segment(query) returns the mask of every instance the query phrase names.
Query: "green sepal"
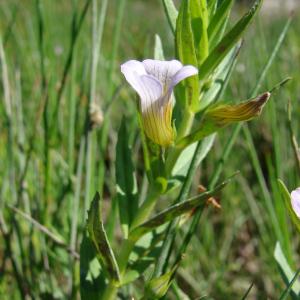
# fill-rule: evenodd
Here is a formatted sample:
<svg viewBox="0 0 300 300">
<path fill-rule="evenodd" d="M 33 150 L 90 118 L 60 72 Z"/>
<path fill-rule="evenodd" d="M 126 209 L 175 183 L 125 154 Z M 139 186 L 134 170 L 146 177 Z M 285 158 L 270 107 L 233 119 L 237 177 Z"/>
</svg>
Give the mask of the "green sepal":
<svg viewBox="0 0 300 300">
<path fill-rule="evenodd" d="M 180 148 L 184 148 L 193 143 L 200 140 L 225 127 L 230 124 L 243 121 L 248 121 L 260 115 L 263 107 L 268 100 L 271 94 L 267 92 L 253 99 L 235 105 L 221 104 L 214 105 L 214 106 L 209 108 L 204 114 L 198 129 L 194 131 L 189 135 L 183 138 L 177 142 L 176 147 Z"/>
</svg>

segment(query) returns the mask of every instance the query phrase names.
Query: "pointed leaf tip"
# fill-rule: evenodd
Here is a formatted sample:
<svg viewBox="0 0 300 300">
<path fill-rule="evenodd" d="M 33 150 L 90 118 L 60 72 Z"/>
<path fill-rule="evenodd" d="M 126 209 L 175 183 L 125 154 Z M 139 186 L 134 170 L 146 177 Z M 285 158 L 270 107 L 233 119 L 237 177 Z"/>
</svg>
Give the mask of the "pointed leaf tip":
<svg viewBox="0 0 300 300">
<path fill-rule="evenodd" d="M 119 269 L 112 249 L 109 243 L 102 219 L 100 207 L 100 195 L 97 191 L 91 203 L 90 208 L 88 212 L 87 228 L 89 235 L 89 237 L 93 243 L 95 247 L 97 252 L 97 256 L 101 265 L 103 269 L 114 282 L 119 282 L 120 278 Z"/>
<path fill-rule="evenodd" d="M 234 105 L 220 105 L 207 111 L 207 117 L 215 121 L 216 125 L 221 128 L 231 123 L 241 121 L 247 121 L 257 116 L 259 116 L 264 106 L 268 100 L 271 94 L 267 92 L 253 99 L 240 104 Z"/>
</svg>

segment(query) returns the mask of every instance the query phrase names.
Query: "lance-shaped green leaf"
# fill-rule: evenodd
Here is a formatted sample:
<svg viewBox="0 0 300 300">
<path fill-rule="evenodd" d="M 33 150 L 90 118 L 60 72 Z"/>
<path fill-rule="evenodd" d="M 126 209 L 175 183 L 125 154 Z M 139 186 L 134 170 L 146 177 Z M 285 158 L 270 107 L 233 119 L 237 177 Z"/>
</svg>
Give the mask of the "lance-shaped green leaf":
<svg viewBox="0 0 300 300">
<path fill-rule="evenodd" d="M 292 201 L 291 196 L 288 190 L 285 185 L 282 181 L 278 179 L 278 183 L 280 192 L 284 200 L 286 208 L 290 216 L 292 221 L 300 233 L 300 219 L 296 214 L 292 206 Z"/>
<path fill-rule="evenodd" d="M 105 287 L 105 277 L 101 267 L 98 258 L 97 260 L 97 255 L 96 250 L 91 240 L 85 234 L 81 243 L 80 248 L 80 293 L 81 299 L 86 299 L 95 300 L 100 299 L 102 294 Z"/>
<path fill-rule="evenodd" d="M 210 21 L 208 28 L 209 45 L 212 46 L 214 45 L 216 40 L 219 40 L 222 34 L 227 20 L 233 3 L 233 0 L 224 0 L 218 8 Z"/>
<path fill-rule="evenodd" d="M 286 288 L 281 295 L 279 299 L 279 300 L 283 300 L 287 299 L 287 298 L 292 291 L 292 288 L 296 281 L 297 281 L 300 274 L 300 268 L 299 268 L 292 279 L 289 283 Z M 298 300 L 300 296 L 300 294 L 293 297 L 295 300 Z"/>
<path fill-rule="evenodd" d="M 198 66 L 198 64 L 195 47 L 195 43 L 191 23 L 192 19 L 190 9 L 190 0 L 183 0 L 180 7 L 179 14 L 177 19 L 176 28 L 176 45 L 177 55 L 180 61 L 184 64 Z M 199 82 L 198 77 L 194 76 L 186 79 L 185 82 L 185 94 L 184 105 L 191 108 L 193 110 L 197 110 L 198 105 L 199 89 Z"/>
<path fill-rule="evenodd" d="M 209 52 L 208 33 L 207 34 L 208 22 L 208 16 L 207 5 L 206 0 L 197 0 L 195 1 L 190 1 L 190 7 L 191 21 L 192 31 L 194 39 L 196 56 L 197 58 L 199 68 L 203 62 L 207 57 Z"/>
<path fill-rule="evenodd" d="M 174 205 L 166 209 L 149 220 L 135 228 L 131 231 L 130 235 L 133 240 L 138 240 L 142 236 L 152 230 L 182 215 L 192 211 L 196 208 L 203 208 L 206 204 L 206 200 L 210 198 L 227 185 L 232 179 L 228 179 L 211 191 L 205 192 L 190 199 L 180 203 Z"/>
<path fill-rule="evenodd" d="M 271 94 L 267 92 L 251 100 L 235 105 L 219 104 L 209 109 L 205 112 L 202 120 L 198 129 L 182 139 L 177 143 L 176 147 L 180 148 L 184 148 L 189 145 L 204 138 L 205 137 L 221 129 L 230 124 L 242 121 L 248 121 L 260 115 L 263 107 L 268 100 Z"/>
<path fill-rule="evenodd" d="M 134 216 L 137 211 L 138 205 L 137 191 L 137 187 L 133 163 L 132 160 L 132 152 L 128 142 L 129 138 L 128 132 L 125 119 L 123 119 L 119 131 L 118 136 L 118 140 L 116 148 L 116 175 L 117 193 L 120 219 L 122 228 L 125 238 L 129 237 L 128 236 L 129 227 Z"/>
<path fill-rule="evenodd" d="M 288 286 L 290 282 L 291 282 L 295 275 L 295 272 L 293 271 L 288 263 L 286 258 L 283 252 L 279 242 L 277 242 L 275 248 L 274 253 L 274 257 L 280 269 L 283 279 Z M 292 293 L 295 298 L 292 299 L 298 299 L 300 298 L 296 298 L 300 295 L 300 283 L 296 281 L 293 285 L 292 288 Z"/>
<path fill-rule="evenodd" d="M 116 283 L 119 282 L 120 278 L 119 269 L 112 249 L 110 245 L 103 225 L 100 207 L 100 197 L 99 193 L 96 193 L 90 207 L 88 213 L 87 228 L 89 233 L 89 237 L 93 243 L 96 249 L 97 253 L 97 257 L 103 269 L 111 280 Z"/>
<path fill-rule="evenodd" d="M 211 82 L 207 82 L 206 87 L 208 88 L 202 90 L 203 94 L 202 93 L 201 101 L 199 107 L 199 111 L 203 110 L 209 106 L 212 102 L 218 99 L 225 89 L 235 65 L 239 52 L 240 52 L 241 44 L 237 44 L 227 55 L 223 60 L 218 66 L 215 71 L 211 79 Z"/>
<path fill-rule="evenodd" d="M 176 20 L 178 15 L 178 12 L 174 4 L 173 0 L 163 0 L 164 10 L 165 8 L 165 13 L 167 17 L 169 23 L 172 31 L 175 33 L 176 24 Z"/>
<path fill-rule="evenodd" d="M 249 25 L 253 19 L 260 7 L 263 0 L 257 0 L 253 6 L 248 13 L 241 18 L 235 25 L 222 39 L 212 51 L 202 65 L 199 74 L 199 79 L 202 80 L 212 73 L 219 64 L 228 53 L 236 44 L 242 36 L 242 35 Z"/>
<path fill-rule="evenodd" d="M 158 277 L 151 280 L 146 284 L 145 291 L 143 299 L 150 299 L 148 300 L 160 299 L 166 294 L 171 284 L 176 270 L 177 270 L 178 266 L 177 264 L 175 267 L 174 267 L 168 272 Z"/>
</svg>

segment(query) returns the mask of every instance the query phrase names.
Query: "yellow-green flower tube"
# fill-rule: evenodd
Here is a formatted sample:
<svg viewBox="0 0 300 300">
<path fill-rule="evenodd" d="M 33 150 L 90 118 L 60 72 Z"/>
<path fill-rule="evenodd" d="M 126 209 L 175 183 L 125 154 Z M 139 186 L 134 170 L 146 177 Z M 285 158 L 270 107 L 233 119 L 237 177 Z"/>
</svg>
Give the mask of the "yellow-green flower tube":
<svg viewBox="0 0 300 300">
<path fill-rule="evenodd" d="M 143 128 L 148 138 L 155 143 L 164 147 L 168 146 L 173 143 L 175 134 L 172 125 L 172 114 L 174 101 L 173 92 L 174 87 L 181 81 L 190 76 L 197 74 L 198 70 L 192 66 L 183 66 L 178 60 L 167 61 L 163 61 L 147 59 L 142 62 L 131 60 L 121 65 L 121 71 L 124 75 L 127 81 L 138 94 L 140 98 L 140 110 L 142 118 Z"/>
</svg>

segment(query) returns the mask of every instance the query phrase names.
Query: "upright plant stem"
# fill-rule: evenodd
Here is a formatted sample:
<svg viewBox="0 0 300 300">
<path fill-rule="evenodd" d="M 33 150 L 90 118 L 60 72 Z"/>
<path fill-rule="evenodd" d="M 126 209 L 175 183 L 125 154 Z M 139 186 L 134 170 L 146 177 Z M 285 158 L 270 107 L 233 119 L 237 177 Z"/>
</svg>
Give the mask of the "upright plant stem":
<svg viewBox="0 0 300 300">
<path fill-rule="evenodd" d="M 44 140 L 44 198 L 45 202 L 44 217 L 44 224 L 50 224 L 48 210 L 50 205 L 49 204 L 50 175 L 50 146 L 49 141 L 50 143 L 49 137 L 50 138 L 49 132 L 48 105 L 47 82 L 45 70 L 44 57 L 45 56 L 44 51 L 44 24 L 42 12 L 42 4 L 40 0 L 36 0 L 36 5 L 38 21 L 39 32 L 38 33 L 39 49 L 40 59 L 40 69 L 42 81 L 41 84 L 41 90 L 42 100 L 45 96 L 45 101 L 43 113 Z"/>
<path fill-rule="evenodd" d="M 89 110 L 94 106 L 99 105 L 96 100 L 97 66 L 98 68 L 99 55 L 101 48 L 105 17 L 106 17 L 107 7 L 108 1 L 106 0 L 102 1 L 101 9 L 98 21 L 98 0 L 92 0 L 92 50 L 91 73 L 90 98 L 89 99 Z M 89 122 L 89 112 L 87 112 L 87 116 L 86 141 L 86 174 L 85 187 L 84 210 L 84 221 L 87 216 L 87 210 L 95 185 L 90 183 L 95 182 L 94 177 L 95 175 L 94 168 L 95 164 L 94 149 L 97 142 L 96 137 L 96 133 L 91 130 Z"/>
<path fill-rule="evenodd" d="M 170 251 L 172 245 L 174 240 L 175 235 L 171 234 L 175 229 L 177 227 L 178 221 L 172 221 L 169 225 L 167 229 L 166 238 L 163 243 L 162 250 L 158 258 L 153 275 L 153 277 L 157 277 L 161 275 L 168 263 Z M 189 169 L 184 182 L 180 191 L 180 193 L 174 204 L 178 203 L 182 201 L 187 197 L 197 165 L 198 157 L 200 153 L 201 149 L 201 142 L 198 142 L 197 146 L 194 153 L 192 160 L 190 164 Z"/>
<path fill-rule="evenodd" d="M 78 221 L 79 207 L 81 187 L 82 175 L 84 155 L 85 144 L 85 140 L 83 136 L 81 139 L 79 152 L 77 168 L 76 177 L 76 187 L 74 196 L 74 200 L 72 204 L 72 207 L 70 207 L 71 224 L 70 237 L 70 243 L 69 245 L 70 251 L 76 251 L 77 234 L 78 226 Z M 73 280 L 75 277 L 75 275 L 74 261 L 71 257 L 70 262 L 72 272 L 72 276 L 70 280 L 69 285 L 70 294 L 72 295 L 73 291 Z"/>
<path fill-rule="evenodd" d="M 184 112 L 181 122 L 181 125 L 179 129 L 177 134 L 176 139 L 179 140 L 185 136 L 190 132 L 194 118 L 194 113 L 188 109 Z M 166 163 L 166 171 L 168 175 L 170 175 L 175 164 L 182 150 L 175 147 L 172 147 L 169 152 Z"/>
<path fill-rule="evenodd" d="M 76 76 L 76 68 L 77 66 L 76 61 L 76 57 L 75 57 L 72 64 L 71 71 L 70 89 L 69 102 L 69 117 L 68 144 L 68 156 L 69 176 L 71 177 L 74 171 L 74 156 L 75 138 L 76 108 L 76 98 L 75 94 L 76 82 L 75 84 Z"/>
</svg>

